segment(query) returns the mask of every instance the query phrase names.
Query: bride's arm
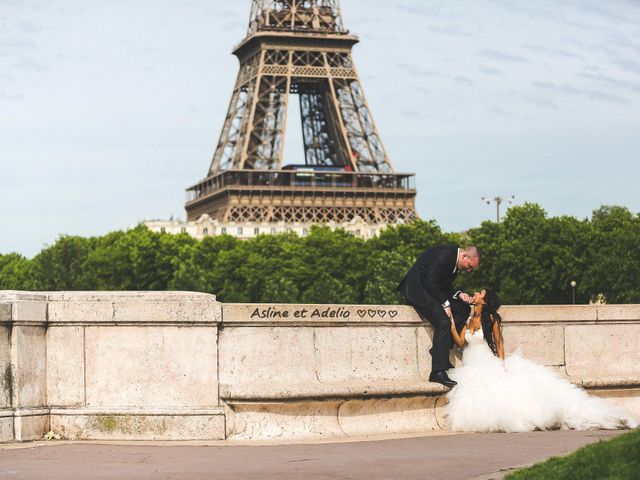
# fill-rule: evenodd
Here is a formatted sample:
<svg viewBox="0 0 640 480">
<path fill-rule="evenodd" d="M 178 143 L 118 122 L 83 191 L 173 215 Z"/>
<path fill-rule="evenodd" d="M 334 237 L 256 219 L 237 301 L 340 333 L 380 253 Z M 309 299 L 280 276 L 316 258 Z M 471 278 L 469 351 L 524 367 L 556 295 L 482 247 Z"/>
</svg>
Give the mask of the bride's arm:
<svg viewBox="0 0 640 480">
<path fill-rule="evenodd" d="M 502 337 L 499 322 L 494 320 L 493 327 L 493 335 L 497 353 L 499 358 L 504 359 L 505 356 L 504 351 L 504 346 Z"/>
<path fill-rule="evenodd" d="M 450 317 L 451 325 L 451 331 L 453 339 L 456 345 L 460 348 L 464 348 L 465 337 L 467 329 L 466 323 L 461 330 L 460 334 L 458 334 L 454 320 Z"/>
</svg>

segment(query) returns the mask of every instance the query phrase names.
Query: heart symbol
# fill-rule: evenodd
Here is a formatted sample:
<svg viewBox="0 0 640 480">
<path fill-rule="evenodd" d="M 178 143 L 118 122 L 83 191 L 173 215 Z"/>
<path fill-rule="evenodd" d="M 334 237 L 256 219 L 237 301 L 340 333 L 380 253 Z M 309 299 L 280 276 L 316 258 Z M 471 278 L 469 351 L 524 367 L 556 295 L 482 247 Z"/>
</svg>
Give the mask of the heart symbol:
<svg viewBox="0 0 640 480">
<path fill-rule="evenodd" d="M 362 318 L 366 315 L 366 310 L 357 310 L 357 313 L 361 319 Z"/>
<path fill-rule="evenodd" d="M 381 318 L 384 318 L 386 316 L 387 312 L 388 311 L 382 310 L 378 310 L 378 313 Z"/>
<path fill-rule="evenodd" d="M 377 313 L 376 310 L 370 310 L 372 309 L 368 310 L 368 313 L 371 318 L 375 317 L 376 313 Z"/>
<path fill-rule="evenodd" d="M 397 316 L 398 312 L 397 310 L 393 310 L 388 312 L 391 318 L 393 318 Z"/>
</svg>

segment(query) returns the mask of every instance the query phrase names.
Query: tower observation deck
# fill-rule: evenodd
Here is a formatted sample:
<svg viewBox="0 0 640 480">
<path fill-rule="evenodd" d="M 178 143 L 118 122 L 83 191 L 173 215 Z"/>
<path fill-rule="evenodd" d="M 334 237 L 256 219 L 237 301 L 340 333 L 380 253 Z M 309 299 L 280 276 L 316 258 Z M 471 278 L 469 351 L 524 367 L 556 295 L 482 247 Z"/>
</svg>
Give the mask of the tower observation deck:
<svg viewBox="0 0 640 480">
<path fill-rule="evenodd" d="M 414 174 L 395 172 L 380 138 L 350 52 L 359 39 L 344 28 L 339 0 L 253 0 L 247 36 L 232 50 L 241 64 L 220 137 L 206 178 L 187 190 L 187 220 L 193 221 L 205 214 L 221 222 L 348 222 L 358 217 L 370 224 L 387 224 L 408 221 L 416 216 Z M 304 158 L 283 158 L 289 102 L 293 94 L 297 95 L 300 109 Z"/>
</svg>

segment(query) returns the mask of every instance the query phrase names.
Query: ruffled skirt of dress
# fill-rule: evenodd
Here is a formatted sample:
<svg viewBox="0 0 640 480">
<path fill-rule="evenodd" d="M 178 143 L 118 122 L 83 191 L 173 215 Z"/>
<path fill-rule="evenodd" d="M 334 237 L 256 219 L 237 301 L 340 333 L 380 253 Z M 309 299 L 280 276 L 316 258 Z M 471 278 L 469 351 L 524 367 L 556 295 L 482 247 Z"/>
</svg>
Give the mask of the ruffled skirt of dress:
<svg viewBox="0 0 640 480">
<path fill-rule="evenodd" d="M 597 429 L 635 428 L 638 424 L 625 411 L 597 397 L 590 396 L 582 389 L 561 378 L 551 369 L 534 363 L 517 354 L 507 357 L 504 362 L 494 355 L 483 341 L 473 343 L 464 350 L 463 366 L 450 371 L 450 377 L 459 383 L 448 393 L 447 420 L 449 429 L 456 431 L 481 432 L 522 432 L 535 430 L 562 429 L 590 430 Z"/>
</svg>

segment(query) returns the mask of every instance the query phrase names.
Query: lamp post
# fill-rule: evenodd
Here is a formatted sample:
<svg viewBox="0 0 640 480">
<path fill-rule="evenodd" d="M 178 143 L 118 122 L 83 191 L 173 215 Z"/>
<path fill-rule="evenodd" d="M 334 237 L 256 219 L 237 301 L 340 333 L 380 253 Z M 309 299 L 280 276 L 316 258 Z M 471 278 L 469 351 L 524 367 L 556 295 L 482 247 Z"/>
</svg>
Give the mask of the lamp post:
<svg viewBox="0 0 640 480">
<path fill-rule="evenodd" d="M 515 195 L 510 195 L 512 196 L 508 197 L 497 196 L 493 198 L 481 197 L 482 202 L 483 201 L 488 205 L 495 201 L 496 207 L 496 221 L 499 226 L 500 222 L 500 205 L 505 201 L 511 203 L 515 199 Z"/>
<path fill-rule="evenodd" d="M 578 283 L 574 280 L 573 279 L 570 283 L 570 285 L 572 288 L 572 304 L 575 304 L 575 288 L 577 284 Z"/>
</svg>

